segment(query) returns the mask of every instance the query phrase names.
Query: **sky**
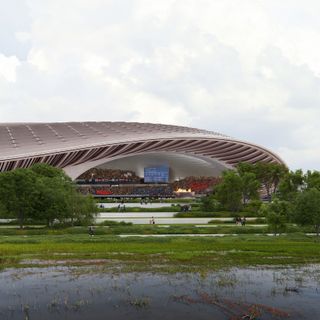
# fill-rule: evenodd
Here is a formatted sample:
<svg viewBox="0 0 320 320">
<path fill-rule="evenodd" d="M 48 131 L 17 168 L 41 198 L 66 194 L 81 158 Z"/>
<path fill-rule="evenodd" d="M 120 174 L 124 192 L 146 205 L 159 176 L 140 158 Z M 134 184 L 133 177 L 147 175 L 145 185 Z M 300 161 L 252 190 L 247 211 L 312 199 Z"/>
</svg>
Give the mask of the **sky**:
<svg viewBox="0 0 320 320">
<path fill-rule="evenodd" d="M 216 131 L 266 147 L 277 153 L 288 165 L 290 169 L 320 170 L 320 0 L 98 0 L 0 0 L 0 122 L 107 121 L 136 121 L 182 125 Z"/>
</svg>

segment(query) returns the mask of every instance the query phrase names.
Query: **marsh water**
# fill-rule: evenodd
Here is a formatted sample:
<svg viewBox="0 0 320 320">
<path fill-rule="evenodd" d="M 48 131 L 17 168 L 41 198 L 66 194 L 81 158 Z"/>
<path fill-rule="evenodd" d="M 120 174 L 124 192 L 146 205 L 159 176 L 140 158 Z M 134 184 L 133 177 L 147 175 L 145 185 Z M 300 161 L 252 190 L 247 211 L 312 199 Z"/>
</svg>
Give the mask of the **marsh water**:
<svg viewBox="0 0 320 320">
<path fill-rule="evenodd" d="M 261 268 L 233 269 L 202 274 L 194 273 L 179 273 L 171 274 L 142 272 L 134 273 L 110 272 L 105 267 L 97 266 L 73 267 L 61 266 L 57 267 L 10 269 L 0 272 L 0 319 L 24 320 L 49 319 L 127 319 L 250 319 L 320 319 L 320 265 L 290 268 Z"/>
</svg>

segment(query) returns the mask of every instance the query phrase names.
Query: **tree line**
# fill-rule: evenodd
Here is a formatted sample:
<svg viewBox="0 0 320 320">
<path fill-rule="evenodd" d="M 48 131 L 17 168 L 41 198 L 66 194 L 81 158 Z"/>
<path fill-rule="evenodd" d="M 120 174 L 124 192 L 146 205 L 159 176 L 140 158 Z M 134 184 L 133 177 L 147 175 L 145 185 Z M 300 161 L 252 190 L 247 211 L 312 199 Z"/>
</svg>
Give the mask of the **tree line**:
<svg viewBox="0 0 320 320">
<path fill-rule="evenodd" d="M 8 172 L 0 173 L 0 216 L 18 220 L 21 228 L 30 220 L 45 222 L 49 228 L 55 223 L 75 225 L 76 224 L 87 224 L 92 222 L 97 211 L 97 207 L 94 199 L 90 196 L 84 196 L 77 191 L 75 186 L 71 179 L 66 175 L 62 169 L 53 167 L 46 164 L 37 164 L 27 169 L 18 169 Z"/>
<path fill-rule="evenodd" d="M 308 171 L 305 173 L 301 170 L 289 171 L 287 167 L 283 165 L 274 163 L 258 163 L 254 164 L 246 163 L 239 163 L 235 170 L 228 170 L 223 172 L 222 177 L 222 181 L 213 189 L 213 194 L 202 199 L 201 208 L 205 211 L 215 211 L 224 209 L 236 213 L 248 209 L 255 211 L 258 215 L 265 216 L 269 225 L 274 233 L 284 232 L 286 228 L 287 222 L 296 223 L 300 225 L 312 225 L 318 236 L 320 233 L 320 171 Z"/>
</svg>

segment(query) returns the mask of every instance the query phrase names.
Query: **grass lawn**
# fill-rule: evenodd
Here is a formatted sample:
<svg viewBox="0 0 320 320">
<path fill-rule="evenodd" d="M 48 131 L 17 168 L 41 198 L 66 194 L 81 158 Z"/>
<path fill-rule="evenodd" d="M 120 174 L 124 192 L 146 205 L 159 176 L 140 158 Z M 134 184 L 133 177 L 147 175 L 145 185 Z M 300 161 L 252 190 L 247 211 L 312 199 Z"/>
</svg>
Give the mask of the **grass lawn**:
<svg viewBox="0 0 320 320">
<path fill-rule="evenodd" d="M 33 263 L 34 259 L 41 261 L 41 266 L 60 264 L 75 265 L 83 265 L 87 262 L 94 263 L 94 261 L 105 264 L 106 268 L 116 268 L 128 271 L 150 271 L 154 270 L 167 272 L 188 271 L 206 271 L 237 266 L 251 266 L 286 265 L 320 263 L 320 244 L 315 237 L 308 237 L 298 233 L 285 236 L 271 237 L 264 235 L 250 235 L 228 236 L 221 238 L 202 237 L 202 238 L 173 237 L 161 238 L 120 238 L 114 235 L 102 234 L 96 234 L 93 238 L 83 233 L 74 233 L 64 230 L 57 232 L 47 230 L 46 234 L 31 234 L 26 231 L 21 234 L 13 233 L 0 236 L 0 262 L 1 268 L 12 267 L 26 267 Z"/>
</svg>

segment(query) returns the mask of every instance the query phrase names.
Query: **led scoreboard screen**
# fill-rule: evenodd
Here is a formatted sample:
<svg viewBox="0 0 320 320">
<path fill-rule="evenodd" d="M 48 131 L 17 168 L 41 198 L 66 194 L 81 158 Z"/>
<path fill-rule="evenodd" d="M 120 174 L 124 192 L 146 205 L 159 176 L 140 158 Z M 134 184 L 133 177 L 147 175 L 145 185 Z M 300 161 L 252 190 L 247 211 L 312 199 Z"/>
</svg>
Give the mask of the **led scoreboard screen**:
<svg viewBox="0 0 320 320">
<path fill-rule="evenodd" d="M 144 182 L 147 183 L 168 183 L 169 181 L 169 167 L 165 166 L 158 166 L 156 167 L 148 167 L 144 168 Z"/>
</svg>

